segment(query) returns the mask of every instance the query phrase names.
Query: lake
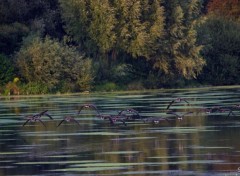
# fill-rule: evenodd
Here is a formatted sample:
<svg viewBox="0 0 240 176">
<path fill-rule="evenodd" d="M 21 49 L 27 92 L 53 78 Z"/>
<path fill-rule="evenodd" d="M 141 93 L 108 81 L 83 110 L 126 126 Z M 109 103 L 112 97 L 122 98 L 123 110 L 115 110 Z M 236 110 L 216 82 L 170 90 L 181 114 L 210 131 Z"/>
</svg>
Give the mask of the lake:
<svg viewBox="0 0 240 176">
<path fill-rule="evenodd" d="M 239 138 L 240 130 L 240 109 L 235 108 L 232 115 L 228 109 L 206 113 L 204 110 L 215 107 L 232 107 L 239 104 L 240 88 L 213 88 L 199 89 L 165 90 L 134 92 L 106 93 L 30 96 L 0 97 L 0 175 L 73 175 L 101 176 L 106 175 L 142 176 L 161 175 L 240 175 L 240 142 Z M 145 122 L 140 119 L 126 121 L 126 126 L 120 121 L 116 121 L 113 126 L 109 120 L 99 118 L 95 110 L 91 108 L 83 108 L 80 114 L 76 114 L 83 104 L 94 104 L 102 114 L 107 115 L 116 114 L 123 109 L 135 109 L 143 119 L 152 119 L 161 117 L 159 123 L 150 121 Z M 29 121 L 23 126 L 26 121 L 26 116 L 44 111 L 53 117 L 54 121 L 46 116 L 42 116 L 40 121 L 33 122 Z M 187 102 L 174 102 L 167 111 L 168 104 L 178 97 L 184 98 Z M 57 125 L 67 116 L 74 117 L 75 121 L 69 122 L 65 121 L 59 126 Z M 166 112 L 173 112 L 179 115 L 185 115 L 182 119 L 178 119 L 176 115 Z"/>
</svg>

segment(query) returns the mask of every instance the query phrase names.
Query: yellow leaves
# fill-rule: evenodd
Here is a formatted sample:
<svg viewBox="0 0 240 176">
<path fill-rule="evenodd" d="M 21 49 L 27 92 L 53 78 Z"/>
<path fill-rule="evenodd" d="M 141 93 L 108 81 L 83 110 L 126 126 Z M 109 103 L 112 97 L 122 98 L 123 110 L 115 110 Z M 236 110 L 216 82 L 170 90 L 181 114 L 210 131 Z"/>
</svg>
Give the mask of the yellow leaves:
<svg viewBox="0 0 240 176">
<path fill-rule="evenodd" d="M 170 73 L 169 66 L 169 62 L 165 59 L 161 58 L 157 58 L 154 64 L 154 68 L 156 68 L 163 71 L 165 74 L 169 74 Z"/>
<path fill-rule="evenodd" d="M 195 78 L 199 74 L 202 69 L 202 68 L 205 64 L 205 61 L 201 58 L 193 58 L 187 57 L 181 56 L 183 57 L 176 57 L 175 60 L 175 66 L 179 73 L 184 76 L 184 77 L 188 79 Z"/>
</svg>

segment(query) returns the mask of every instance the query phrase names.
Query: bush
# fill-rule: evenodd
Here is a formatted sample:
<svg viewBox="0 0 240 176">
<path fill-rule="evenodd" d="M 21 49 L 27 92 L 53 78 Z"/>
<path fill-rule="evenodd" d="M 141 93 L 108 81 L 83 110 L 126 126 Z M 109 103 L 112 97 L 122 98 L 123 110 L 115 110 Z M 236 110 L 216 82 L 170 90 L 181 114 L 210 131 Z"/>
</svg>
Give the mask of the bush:
<svg viewBox="0 0 240 176">
<path fill-rule="evenodd" d="M 43 39 L 37 36 L 30 36 L 26 38 L 19 52 L 15 56 L 17 66 L 22 76 L 28 83 L 32 83 L 35 85 L 36 82 L 41 85 L 46 86 L 50 91 L 55 92 L 59 90 L 63 84 L 62 81 L 63 79 L 66 84 L 74 85 L 70 87 L 75 91 L 89 90 L 91 86 L 92 79 L 91 68 L 91 63 L 90 59 L 86 58 L 81 54 L 77 51 L 75 47 L 68 46 L 56 40 L 51 39 L 47 37 Z"/>
<path fill-rule="evenodd" d="M 107 91 L 107 92 L 120 90 L 120 87 L 115 84 L 116 83 L 110 82 L 106 82 L 108 83 L 104 83 L 101 85 L 96 85 L 94 90 L 97 91 Z"/>
<path fill-rule="evenodd" d="M 2 54 L 0 54 L 0 85 L 4 85 L 6 84 L 13 79 L 14 75 L 14 69 L 12 61 L 6 56 Z"/>
<path fill-rule="evenodd" d="M 35 94 L 47 94 L 49 91 L 47 86 L 41 83 L 35 82 L 30 82 L 32 83 L 25 84 L 20 86 L 20 94 L 26 94 L 24 95 L 32 94 L 30 95 Z"/>
</svg>

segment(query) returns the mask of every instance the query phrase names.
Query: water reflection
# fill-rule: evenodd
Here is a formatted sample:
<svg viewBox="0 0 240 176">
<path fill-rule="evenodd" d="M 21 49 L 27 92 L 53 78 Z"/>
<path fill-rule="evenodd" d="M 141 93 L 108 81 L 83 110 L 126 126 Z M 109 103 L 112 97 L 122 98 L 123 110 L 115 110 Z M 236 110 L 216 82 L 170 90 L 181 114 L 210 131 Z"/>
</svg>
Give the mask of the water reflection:
<svg viewBox="0 0 240 176">
<path fill-rule="evenodd" d="M 222 113 L 207 114 L 197 112 L 201 107 L 237 105 L 240 92 L 236 89 L 203 89 L 199 90 L 162 91 L 109 94 L 99 94 L 78 95 L 21 97 L 1 99 L 0 104 L 0 175 L 62 175 L 66 174 L 77 175 L 81 174 L 88 175 L 194 175 L 210 174 L 214 175 L 223 174 L 236 174 L 240 165 L 240 144 L 238 137 L 240 130 L 239 111 L 234 112 L 236 116 L 229 117 Z M 144 117 L 168 117 L 172 122 L 162 121 L 158 124 L 146 123 L 139 121 L 128 122 L 127 126 L 119 125 L 111 126 L 109 122 L 96 117 L 96 113 L 91 110 L 85 109 L 80 114 L 76 115 L 81 105 L 86 103 L 96 105 L 100 110 L 102 114 L 117 114 L 121 109 L 134 108 Z M 38 122 L 30 122 L 23 127 L 25 115 L 37 113 L 47 109 L 54 120 L 42 116 L 45 126 Z M 183 114 L 187 112 L 193 112 L 179 120 L 172 114 L 166 114 L 166 108 L 175 97 L 183 97 L 191 104 L 177 103 L 171 106 L 171 110 Z M 57 127 L 64 116 L 73 115 L 78 120 L 80 125 L 76 123 L 63 123 Z"/>
</svg>

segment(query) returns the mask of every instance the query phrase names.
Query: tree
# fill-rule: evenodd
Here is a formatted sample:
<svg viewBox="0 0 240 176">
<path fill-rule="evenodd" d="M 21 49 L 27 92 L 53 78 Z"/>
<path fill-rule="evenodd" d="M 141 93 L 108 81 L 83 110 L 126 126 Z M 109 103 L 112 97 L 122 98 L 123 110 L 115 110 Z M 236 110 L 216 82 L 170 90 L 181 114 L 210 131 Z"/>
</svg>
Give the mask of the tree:
<svg viewBox="0 0 240 176">
<path fill-rule="evenodd" d="M 164 2 L 164 6 L 166 10 L 165 16 L 166 16 L 165 34 L 165 38 L 160 42 L 162 47 L 159 50 L 158 55 L 152 58 L 153 59 L 154 67 L 158 69 L 166 74 L 174 76 L 182 76 L 187 79 L 196 78 L 201 71 L 205 63 L 204 59 L 200 56 L 200 51 L 202 47 L 196 43 L 196 36 L 197 38 L 196 27 L 197 21 L 199 20 L 200 10 L 200 5 L 197 0 L 189 1 L 168 0 Z"/>
<path fill-rule="evenodd" d="M 0 85 L 4 85 L 10 81 L 12 81 L 14 76 L 14 71 L 13 62 L 6 56 L 2 54 L 0 54 Z"/>
<path fill-rule="evenodd" d="M 32 1 L 28 0 L 21 0 L 17 1 L 11 0 L 2 0 L 0 3 L 0 52 L 8 55 L 19 49 L 23 37 L 26 37 L 30 33 L 39 32 L 42 36 L 49 35 L 53 37 L 61 38 L 64 34 L 61 21 L 59 8 L 58 7 L 58 0 L 50 0 L 52 1 L 44 0 L 36 0 Z"/>
<path fill-rule="evenodd" d="M 229 20 L 223 17 L 210 16 L 204 24 L 200 27 L 198 31 L 199 39 L 198 38 L 199 43 L 204 45 L 202 52 L 203 57 L 206 58 L 207 65 L 204 67 L 203 72 L 200 76 L 200 80 L 205 83 L 216 85 L 225 85 L 238 84 L 240 83 L 239 74 L 240 66 L 239 68 L 240 62 L 240 52 L 239 48 L 240 44 L 240 27 L 239 23 L 233 21 L 229 21 Z"/>
<path fill-rule="evenodd" d="M 24 42 L 19 52 L 15 56 L 16 62 L 21 74 L 23 78 L 25 78 L 27 82 L 36 82 L 47 85 L 49 89 L 53 90 L 57 88 L 60 89 L 63 84 L 65 85 L 67 84 L 72 85 L 72 89 L 76 91 L 79 90 L 89 90 L 92 78 L 91 71 L 91 63 L 89 59 L 84 58 L 84 56 L 78 53 L 74 47 L 68 46 L 59 42 L 48 37 L 42 39 L 38 37 L 34 36 L 29 36 Z"/>
<path fill-rule="evenodd" d="M 232 19 L 239 20 L 240 20 L 240 1 L 238 0 L 211 0 L 208 4 L 207 6 L 208 14 L 214 14 L 218 16 L 224 16 Z"/>
<path fill-rule="evenodd" d="M 163 34 L 163 9 L 160 5 L 160 0 L 151 1 L 149 0 L 116 0 L 112 1 L 108 0 L 99 1 L 91 0 L 75 0 L 77 1 L 59 0 L 63 11 L 63 18 L 66 24 L 66 29 L 68 34 L 72 35 L 75 40 L 88 51 L 95 48 L 98 51 L 102 53 L 107 53 L 115 51 L 119 52 L 123 51 L 130 54 L 134 57 L 142 56 L 147 57 L 150 55 L 155 47 L 156 42 Z"/>
</svg>

